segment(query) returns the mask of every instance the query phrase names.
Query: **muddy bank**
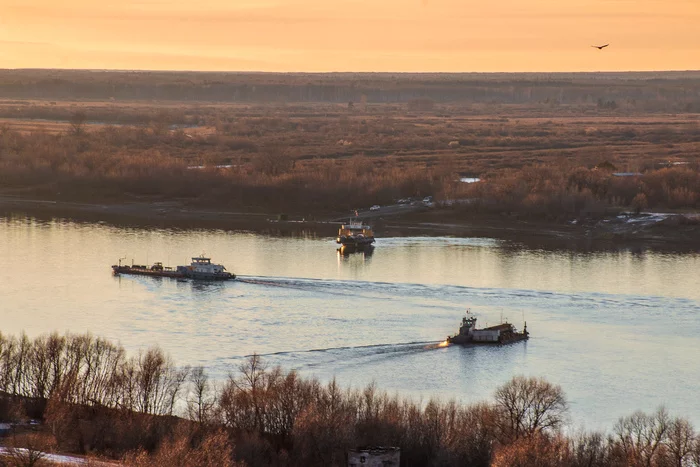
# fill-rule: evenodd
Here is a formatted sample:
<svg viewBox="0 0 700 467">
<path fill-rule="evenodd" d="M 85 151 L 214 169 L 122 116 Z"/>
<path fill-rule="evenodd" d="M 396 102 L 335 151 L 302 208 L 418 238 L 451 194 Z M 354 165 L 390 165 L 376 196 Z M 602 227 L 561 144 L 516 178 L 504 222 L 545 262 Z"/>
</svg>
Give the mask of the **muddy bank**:
<svg viewBox="0 0 700 467">
<path fill-rule="evenodd" d="M 640 250 L 649 249 L 667 251 L 700 252 L 700 214 L 672 214 L 664 213 L 633 215 L 625 214 L 594 221 L 560 223 L 524 220 L 506 216 L 488 215 L 474 215 L 467 219 L 462 215 L 458 220 L 450 209 L 432 209 L 415 212 L 397 212 L 371 219 L 377 237 L 434 236 L 482 237 L 504 240 L 511 246 L 544 249 L 567 249 L 579 251 L 612 250 Z M 0 216 L 31 216 L 42 220 L 63 219 L 72 221 L 147 228 L 199 229 L 216 229 L 253 232 L 276 236 L 332 237 L 337 233 L 339 213 L 310 216 L 292 215 L 286 216 L 270 213 L 209 210 L 188 206 L 175 202 L 106 204 L 96 204 L 0 197 Z"/>
<path fill-rule="evenodd" d="M 524 220 L 509 216 L 487 215 L 473 215 L 468 221 L 463 218 L 456 220 L 450 210 L 433 210 L 428 212 L 412 213 L 400 219 L 386 220 L 385 230 L 387 235 L 414 230 L 430 235 L 448 235 L 464 237 L 490 237 L 509 241 L 515 245 L 520 244 L 529 248 L 552 249 L 568 249 L 580 251 L 611 250 L 620 250 L 624 249 L 639 250 L 649 249 L 665 251 L 700 252 L 700 214 L 644 213 L 637 214 L 622 213 L 602 219 L 564 222 L 553 222 Z"/>
<path fill-rule="evenodd" d="M 83 203 L 63 201 L 24 199 L 16 197 L 0 196 L 0 216 L 28 216 L 43 220 L 62 219 L 78 222 L 95 223 L 104 223 L 110 225 L 144 228 L 195 229 L 216 229 L 236 231 L 247 231 L 272 235 L 290 235 L 333 236 L 337 230 L 338 223 L 327 220 L 334 216 L 324 216 L 314 217 L 298 215 L 281 215 L 274 213 L 245 212 L 203 209 L 176 202 L 140 202 L 113 204 Z"/>
</svg>

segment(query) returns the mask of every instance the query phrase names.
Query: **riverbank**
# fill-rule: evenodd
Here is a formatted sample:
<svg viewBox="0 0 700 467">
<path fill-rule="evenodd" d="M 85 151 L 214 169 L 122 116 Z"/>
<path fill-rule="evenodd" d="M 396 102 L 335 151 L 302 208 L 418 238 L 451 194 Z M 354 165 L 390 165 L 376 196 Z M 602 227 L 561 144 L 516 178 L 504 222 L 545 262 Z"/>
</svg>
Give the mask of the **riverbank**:
<svg viewBox="0 0 700 467">
<path fill-rule="evenodd" d="M 387 236 L 396 231 L 407 231 L 414 228 L 427 235 L 448 235 L 462 237 L 487 237 L 505 240 L 524 245 L 530 248 L 588 250 L 647 249 L 677 251 L 700 251 L 700 215 L 696 213 L 617 213 L 598 219 L 573 219 L 565 222 L 543 221 L 519 218 L 516 214 L 504 215 L 473 215 L 471 220 L 464 220 L 464 215 L 460 216 L 462 220 L 458 222 L 451 221 L 453 214 L 449 209 L 439 209 L 409 214 L 403 219 L 387 223 Z"/>
<path fill-rule="evenodd" d="M 265 467 L 282 465 L 310 467 L 340 465 L 348 450 L 371 444 L 398 447 L 408 466 L 427 465 L 441 452 L 447 467 L 466 465 L 489 467 L 531 465 L 573 467 L 594 461 L 596 465 L 633 465 L 646 448 L 627 441 L 647 430 L 658 430 L 657 445 L 648 456 L 651 465 L 670 465 L 676 459 L 679 465 L 695 465 L 690 459 L 700 453 L 700 443 L 689 419 L 671 414 L 663 407 L 648 415 L 641 411 L 619 418 L 610 436 L 604 431 L 591 431 L 567 439 L 567 428 L 576 426 L 569 417 L 569 398 L 562 387 L 537 377 L 515 376 L 496 387 L 491 398 L 470 403 L 444 402 L 433 396 L 425 403 L 387 393 L 372 383 L 365 387 L 344 389 L 335 380 L 327 384 L 278 367 L 271 369 L 257 353 L 249 357 L 237 368 L 231 368 L 229 380 L 220 385 L 213 384 L 205 367 L 179 367 L 157 346 L 129 359 L 122 345 L 90 335 L 49 333 L 33 339 L 0 334 L 0 341 L 17 361 L 22 361 L 18 341 L 37 358 L 4 369 L 11 379 L 22 377 L 31 383 L 47 381 L 47 385 L 20 385 L 0 384 L 0 400 L 7 407 L 0 420 L 26 417 L 25 400 L 46 403 L 35 437 L 13 438 L 11 449 L 0 448 L 0 453 L 18 461 L 10 465 L 40 465 L 39 461 L 80 465 L 123 465 L 133 467 L 157 465 L 201 465 Z M 666 448 L 682 438 L 689 441 L 683 455 L 674 457 Z M 527 453 L 536 460 L 530 464 L 511 460 L 518 451 Z M 73 375 L 72 392 L 60 391 L 61 384 Z M 63 454 L 44 454 L 40 442 Z M 597 445 L 594 455 L 583 450 L 593 442 Z M 188 409 L 184 413 L 175 409 L 183 401 Z M 685 426 L 681 433 L 663 426 Z M 82 456 L 105 456 L 99 461 Z M 44 375 L 44 368 L 57 369 Z M 542 451 L 541 443 L 551 446 Z M 640 417 L 646 425 L 639 428 Z M 138 384 L 146 379 L 151 385 Z M 34 464 L 25 460 L 32 455 Z M 437 436 L 434 427 L 443 430 Z"/>
<path fill-rule="evenodd" d="M 621 214 L 598 220 L 559 222 L 536 221 L 517 218 L 513 215 L 482 215 L 461 213 L 457 216 L 453 210 L 445 208 L 390 209 L 374 215 L 371 220 L 378 237 L 432 236 L 479 237 L 500 239 L 533 248 L 550 249 L 605 250 L 627 248 L 684 251 L 700 251 L 700 215 L 663 213 Z M 149 228 L 216 229 L 246 231 L 278 236 L 335 236 L 343 213 L 322 213 L 311 215 L 209 210 L 176 202 L 140 202 L 113 204 L 97 204 L 0 196 L 0 216 L 25 215 L 47 220 L 56 218 Z"/>
</svg>

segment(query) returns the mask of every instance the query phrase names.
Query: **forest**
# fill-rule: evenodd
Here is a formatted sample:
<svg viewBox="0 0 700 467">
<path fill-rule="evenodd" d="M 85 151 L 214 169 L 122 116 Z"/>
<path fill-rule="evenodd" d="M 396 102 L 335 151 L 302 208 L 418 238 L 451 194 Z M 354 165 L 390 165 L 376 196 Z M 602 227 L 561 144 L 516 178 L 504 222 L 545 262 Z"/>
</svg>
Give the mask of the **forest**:
<svg viewBox="0 0 700 467">
<path fill-rule="evenodd" d="M 262 358 L 254 354 L 230 369 L 229 376 L 220 381 L 211 378 L 204 367 L 179 367 L 161 348 L 151 347 L 131 356 L 120 346 L 91 334 L 50 334 L 36 337 L 0 335 L 0 421 L 25 426 L 27 419 L 41 419 L 40 429 L 17 430 L 3 442 L 17 454 L 9 459 L 26 466 L 31 453 L 40 462 L 40 452 L 57 452 L 87 455 L 94 460 L 112 460 L 128 466 L 343 466 L 347 449 L 371 445 L 395 446 L 401 449 L 401 466 L 529 466 L 535 467 L 634 466 L 700 466 L 700 437 L 688 419 L 672 415 L 662 406 L 652 413 L 637 412 L 620 418 L 607 432 L 581 431 L 569 415 L 567 398 L 561 387 L 540 378 L 517 376 L 497 387 L 491 400 L 471 404 L 434 400 L 419 402 L 386 393 L 372 384 L 364 388 L 342 388 L 335 380 L 324 382 L 265 364 Z"/>
</svg>

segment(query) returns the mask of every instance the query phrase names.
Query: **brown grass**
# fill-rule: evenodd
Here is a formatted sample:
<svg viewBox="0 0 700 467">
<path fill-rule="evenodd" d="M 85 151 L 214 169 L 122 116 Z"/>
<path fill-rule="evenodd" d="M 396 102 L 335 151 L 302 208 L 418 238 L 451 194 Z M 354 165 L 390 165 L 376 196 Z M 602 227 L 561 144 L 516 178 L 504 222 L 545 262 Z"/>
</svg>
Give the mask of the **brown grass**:
<svg viewBox="0 0 700 467">
<path fill-rule="evenodd" d="M 178 82 L 197 96 L 205 96 L 212 83 L 220 83 L 220 89 L 259 86 L 273 96 L 314 96 L 297 92 L 315 83 L 313 75 L 247 75 L 149 74 L 119 74 L 59 73 L 61 83 L 70 82 L 78 94 L 93 92 L 92 100 L 54 100 L 58 89 L 39 70 L 21 76 L 48 97 L 41 99 L 23 97 L 24 84 L 10 92 L 8 72 L 0 73 L 0 89 L 7 98 L 0 100 L 0 189 L 3 193 L 81 201 L 122 202 L 135 199 L 172 199 L 192 204 L 270 212 L 323 213 L 392 202 L 402 197 L 434 195 L 439 199 L 475 198 L 480 210 L 515 211 L 528 215 L 569 216 L 613 208 L 697 209 L 700 190 L 696 182 L 700 157 L 700 117 L 694 112 L 693 89 L 700 88 L 700 79 L 694 75 L 664 75 L 660 81 L 650 80 L 657 75 L 562 75 L 557 77 L 497 75 L 409 75 L 392 81 L 386 76 L 349 76 L 318 75 L 319 85 L 336 90 L 318 94 L 320 102 L 263 103 L 264 97 L 184 102 L 153 90 L 160 84 L 166 89 Z M 99 91 L 110 78 L 141 96 L 131 100 L 102 98 Z M 595 166 L 607 160 L 616 171 L 644 173 L 642 179 L 618 180 L 608 172 L 590 173 Z M 372 90 L 364 104 L 359 98 L 350 106 L 344 97 L 353 86 Z M 470 187 L 458 182 L 460 176 L 481 177 L 483 182 Z M 78 115 L 85 115 L 79 128 L 70 122 Z M 397 95 L 398 88 L 415 90 Z M 156 103 L 147 96 L 162 96 Z"/>
</svg>

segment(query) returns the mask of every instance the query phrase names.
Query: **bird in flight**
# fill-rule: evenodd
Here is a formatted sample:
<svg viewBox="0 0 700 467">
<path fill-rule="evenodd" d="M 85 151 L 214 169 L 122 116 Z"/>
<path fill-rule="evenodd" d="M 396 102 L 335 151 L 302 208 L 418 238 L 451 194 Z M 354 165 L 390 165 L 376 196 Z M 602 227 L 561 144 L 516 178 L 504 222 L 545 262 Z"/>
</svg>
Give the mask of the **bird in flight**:
<svg viewBox="0 0 700 467">
<path fill-rule="evenodd" d="M 596 48 L 600 50 L 602 50 L 604 48 L 609 46 L 611 44 L 607 44 L 599 46 L 594 45 L 590 47 Z"/>
</svg>

